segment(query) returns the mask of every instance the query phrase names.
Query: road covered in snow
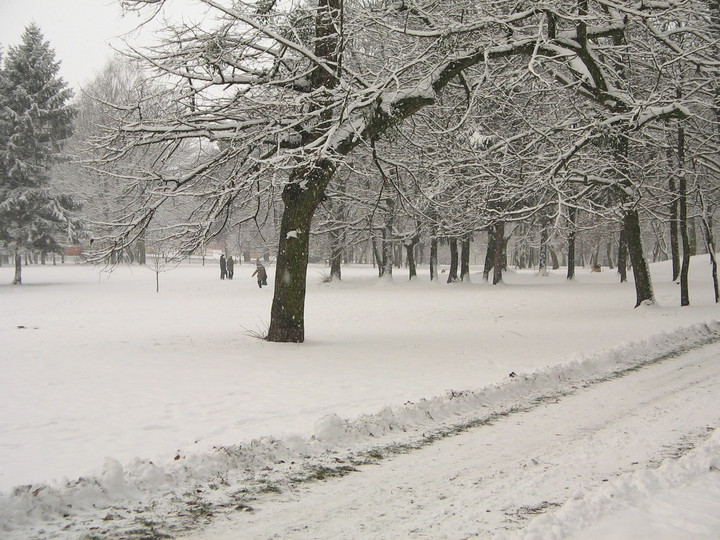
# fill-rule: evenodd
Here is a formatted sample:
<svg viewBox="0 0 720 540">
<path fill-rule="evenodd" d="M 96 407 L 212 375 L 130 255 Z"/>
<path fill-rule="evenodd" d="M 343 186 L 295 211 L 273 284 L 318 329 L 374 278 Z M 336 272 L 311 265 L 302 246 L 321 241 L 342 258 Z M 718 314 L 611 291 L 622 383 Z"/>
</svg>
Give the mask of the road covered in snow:
<svg viewBox="0 0 720 540">
<path fill-rule="evenodd" d="M 664 355 L 639 368 L 631 368 L 595 382 L 566 388 L 567 395 L 546 396 L 515 410 L 419 448 L 366 466 L 344 477 L 302 484 L 274 496 L 258 500 L 248 510 L 223 517 L 195 539 L 272 538 L 462 538 L 503 536 L 535 538 L 600 537 L 625 538 L 718 538 L 720 528 L 720 438 L 711 434 L 720 424 L 720 343 L 713 343 L 676 354 Z M 689 495 L 663 507 L 662 500 L 682 491 Z"/>
</svg>

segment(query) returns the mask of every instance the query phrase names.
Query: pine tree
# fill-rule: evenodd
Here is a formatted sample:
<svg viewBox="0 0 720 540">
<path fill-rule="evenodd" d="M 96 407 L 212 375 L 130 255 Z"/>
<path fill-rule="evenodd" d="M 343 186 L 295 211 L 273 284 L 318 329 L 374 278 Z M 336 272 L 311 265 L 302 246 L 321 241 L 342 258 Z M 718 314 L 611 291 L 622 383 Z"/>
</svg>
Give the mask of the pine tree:
<svg viewBox="0 0 720 540">
<path fill-rule="evenodd" d="M 50 182 L 51 167 L 60 160 L 63 143 L 72 133 L 73 110 L 68 102 L 72 97 L 72 92 L 58 75 L 59 67 L 54 52 L 36 25 L 32 24 L 26 28 L 20 45 L 8 48 L 0 73 L 0 244 L 15 254 L 15 284 L 21 284 L 21 252 L 26 251 L 57 252 L 61 249 L 56 237 L 61 234 L 72 235 L 79 226 L 79 220 L 72 215 L 76 207 L 70 196 L 55 192 Z"/>
</svg>

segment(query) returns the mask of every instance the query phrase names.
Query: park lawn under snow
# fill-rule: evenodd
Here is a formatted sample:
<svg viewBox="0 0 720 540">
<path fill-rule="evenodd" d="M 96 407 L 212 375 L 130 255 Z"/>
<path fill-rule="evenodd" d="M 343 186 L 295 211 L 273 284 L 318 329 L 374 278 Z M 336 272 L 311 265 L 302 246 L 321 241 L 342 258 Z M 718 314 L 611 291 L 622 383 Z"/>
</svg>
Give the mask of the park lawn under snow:
<svg viewBox="0 0 720 540">
<path fill-rule="evenodd" d="M 409 283 L 405 269 L 396 269 L 393 282 L 379 281 L 373 267 L 345 266 L 342 283 L 321 283 L 327 269 L 314 265 L 309 269 L 305 344 L 271 344 L 256 338 L 267 326 L 272 296 L 273 267 L 269 287 L 258 290 L 251 265 L 236 265 L 234 280 L 220 281 L 217 265 L 183 265 L 159 275 L 160 292 L 155 293 L 156 275 L 149 268 L 121 266 L 108 273 L 80 265 L 33 266 L 23 269 L 24 286 L 11 286 L 13 268 L 0 267 L 0 369 L 0 527 L 5 518 L 12 526 L 48 516 L 32 512 L 12 495 L 15 485 L 63 487 L 77 479 L 136 473 L 151 461 L 153 469 L 142 478 L 147 486 L 182 462 L 190 474 L 214 448 L 241 444 L 268 436 L 285 441 L 332 440 L 339 419 L 380 418 L 387 408 L 489 387 L 508 381 L 508 375 L 546 371 L 621 345 L 716 319 L 707 256 L 692 259 L 690 308 L 679 308 L 679 286 L 671 282 L 668 263 L 652 265 L 658 305 L 633 309 L 635 294 L 632 284 L 619 284 L 614 270 L 594 274 L 580 268 L 575 282 L 566 282 L 562 271 L 543 278 L 530 271 L 505 273 L 505 283 L 495 287 L 482 283 L 480 274 L 472 273 L 472 283 L 430 283 L 425 272 Z M 103 498 L 116 486 L 119 492 L 128 489 L 122 479 L 104 484 Z M 46 501 L 45 515 L 53 505 Z"/>
</svg>

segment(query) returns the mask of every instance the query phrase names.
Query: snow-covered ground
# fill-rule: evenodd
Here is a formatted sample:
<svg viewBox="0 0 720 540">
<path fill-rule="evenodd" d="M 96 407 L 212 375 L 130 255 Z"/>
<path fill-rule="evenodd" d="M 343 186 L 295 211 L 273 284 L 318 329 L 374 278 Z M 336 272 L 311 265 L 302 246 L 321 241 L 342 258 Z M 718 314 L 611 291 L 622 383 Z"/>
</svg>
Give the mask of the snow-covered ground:
<svg viewBox="0 0 720 540">
<path fill-rule="evenodd" d="M 632 284 L 618 284 L 615 271 L 592 273 L 580 269 L 575 283 L 567 283 L 561 271 L 542 278 L 531 272 L 507 273 L 503 286 L 487 286 L 473 273 L 473 283 L 431 284 L 422 270 L 418 281 L 408 282 L 405 270 L 397 270 L 393 284 L 378 281 L 372 267 L 345 266 L 343 283 L 322 284 L 323 266 L 310 268 L 305 345 L 269 344 L 253 336 L 267 325 L 273 286 L 258 290 L 250 265 L 236 266 L 235 280 L 221 282 L 217 266 L 186 265 L 160 274 L 160 293 L 155 292 L 155 274 L 146 268 L 118 267 L 110 275 L 85 266 L 35 266 L 24 269 L 23 287 L 11 286 L 12 268 L 0 267 L 0 473 L 0 538 L 79 538 L 83 533 L 111 538 L 132 531 L 177 535 L 207 523 L 233 530 L 232 518 L 252 520 L 258 537 L 272 536 L 261 511 L 233 513 L 232 509 L 252 509 L 298 490 L 318 489 L 312 478 L 343 475 L 369 461 L 379 462 L 377 482 L 385 482 L 382 468 L 405 459 L 397 453 L 419 445 L 409 456 L 438 446 L 431 441 L 515 411 L 521 411 L 632 367 L 716 341 L 720 335 L 706 257 L 696 257 L 691 268 L 691 307 L 679 308 L 679 290 L 666 263 L 652 265 L 658 306 L 635 308 Z M 659 512 L 658 534 L 704 537 L 720 536 L 719 512 L 720 440 L 709 433 L 720 424 L 720 387 L 710 383 L 700 426 L 687 427 L 690 442 L 676 454 L 683 457 L 639 471 L 621 470 L 592 490 L 578 483 L 574 493 L 537 511 L 543 514 L 531 521 L 498 523 L 496 533 L 512 530 L 544 537 L 568 537 L 582 529 L 599 537 L 641 537 L 634 523 L 647 522 L 647 511 L 695 499 L 695 530 L 669 512 Z M 618 507 L 607 504 L 608 498 L 623 501 L 625 517 L 607 520 Z M 418 519 L 416 537 L 438 537 Z M 399 537 L 411 529 L 390 529 L 373 537 Z M 332 481 L 341 485 L 365 474 L 352 473 Z M 332 530 L 319 528 L 315 535 L 331 537 Z M 396 523 L 409 510 L 398 505 Z M 366 537 L 361 529 L 348 536 Z"/>
</svg>

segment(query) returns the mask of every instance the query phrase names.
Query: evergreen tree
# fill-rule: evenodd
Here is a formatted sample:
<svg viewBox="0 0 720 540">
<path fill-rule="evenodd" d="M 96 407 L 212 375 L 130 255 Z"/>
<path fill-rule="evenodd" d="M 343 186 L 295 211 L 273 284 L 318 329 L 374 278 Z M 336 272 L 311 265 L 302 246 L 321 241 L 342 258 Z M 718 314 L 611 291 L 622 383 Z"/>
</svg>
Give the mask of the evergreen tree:
<svg viewBox="0 0 720 540">
<path fill-rule="evenodd" d="M 63 141 L 69 137 L 72 131 L 73 110 L 68 103 L 73 93 L 58 75 L 59 65 L 52 49 L 37 26 L 33 24 L 26 28 L 20 45 L 8 48 L 0 73 L 0 245 L 11 250 L 15 256 L 15 284 L 21 284 L 21 252 L 26 251 L 57 252 L 61 248 L 56 238 L 59 233 L 72 236 L 80 224 L 73 214 L 77 207 L 69 196 L 55 192 L 50 183 L 51 168 L 61 157 Z"/>
</svg>

